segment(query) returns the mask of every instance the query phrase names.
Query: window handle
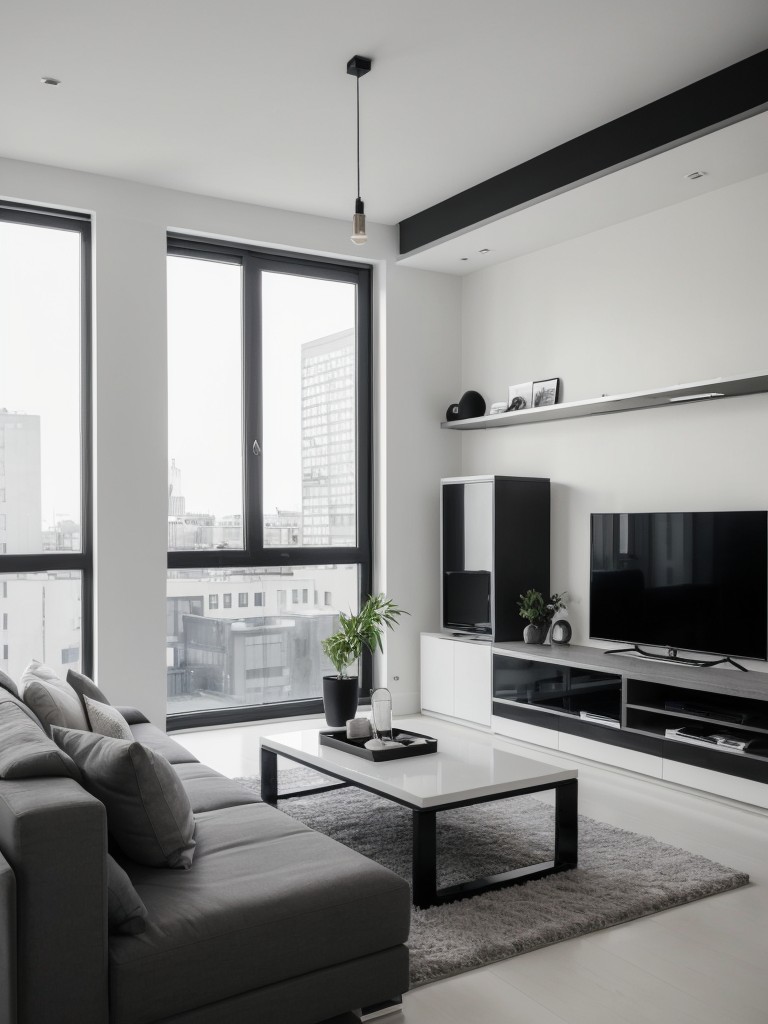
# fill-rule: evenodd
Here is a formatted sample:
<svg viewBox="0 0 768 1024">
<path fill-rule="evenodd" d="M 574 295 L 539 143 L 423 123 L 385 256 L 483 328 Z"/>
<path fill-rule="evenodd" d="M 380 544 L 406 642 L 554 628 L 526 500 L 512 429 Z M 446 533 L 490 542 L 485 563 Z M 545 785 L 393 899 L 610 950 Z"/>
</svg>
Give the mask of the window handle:
<svg viewBox="0 0 768 1024">
<path fill-rule="evenodd" d="M 262 450 L 258 440 L 254 440 L 252 447 L 253 454 L 258 456 L 262 454 Z"/>
</svg>

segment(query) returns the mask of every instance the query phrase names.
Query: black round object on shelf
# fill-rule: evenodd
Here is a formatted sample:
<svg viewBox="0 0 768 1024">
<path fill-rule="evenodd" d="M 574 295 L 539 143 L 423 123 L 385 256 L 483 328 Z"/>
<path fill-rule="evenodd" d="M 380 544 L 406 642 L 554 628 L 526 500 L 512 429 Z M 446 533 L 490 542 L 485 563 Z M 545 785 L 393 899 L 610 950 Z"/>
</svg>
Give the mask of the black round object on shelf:
<svg viewBox="0 0 768 1024">
<path fill-rule="evenodd" d="M 458 404 L 458 418 L 463 419 L 484 416 L 486 408 L 486 402 L 478 392 L 470 390 L 464 393 Z"/>
<path fill-rule="evenodd" d="M 455 420 L 459 418 L 459 407 L 458 403 L 454 403 L 447 408 L 446 415 L 446 420 L 449 421 Z"/>
</svg>

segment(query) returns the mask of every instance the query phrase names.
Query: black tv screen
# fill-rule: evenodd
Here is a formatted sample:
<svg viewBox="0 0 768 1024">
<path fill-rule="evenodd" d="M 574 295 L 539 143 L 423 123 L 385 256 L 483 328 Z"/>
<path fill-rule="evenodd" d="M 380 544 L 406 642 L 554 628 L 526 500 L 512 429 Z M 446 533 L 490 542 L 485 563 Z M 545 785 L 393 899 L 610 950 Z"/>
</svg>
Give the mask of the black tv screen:
<svg viewBox="0 0 768 1024">
<path fill-rule="evenodd" d="M 591 519 L 590 638 L 612 642 L 663 647 L 728 656 L 766 660 L 768 656 L 768 511 L 738 512 L 592 514 Z"/>
<path fill-rule="evenodd" d="M 488 571 L 459 571 L 443 573 L 443 626 L 447 628 L 462 629 L 482 633 L 491 632 L 490 611 L 490 593 L 491 577 Z"/>
</svg>

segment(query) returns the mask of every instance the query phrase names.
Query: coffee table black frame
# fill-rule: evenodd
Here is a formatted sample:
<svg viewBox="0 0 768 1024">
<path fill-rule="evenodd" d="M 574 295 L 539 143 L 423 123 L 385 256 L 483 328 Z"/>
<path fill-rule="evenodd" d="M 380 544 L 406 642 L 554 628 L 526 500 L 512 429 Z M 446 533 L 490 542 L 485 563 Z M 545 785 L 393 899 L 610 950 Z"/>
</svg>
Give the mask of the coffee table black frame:
<svg viewBox="0 0 768 1024">
<path fill-rule="evenodd" d="M 425 809 L 334 771 L 332 765 L 319 767 L 316 763 L 302 757 L 300 752 L 286 753 L 284 749 L 274 750 L 269 747 L 269 738 L 263 738 L 261 748 L 261 797 L 266 804 L 277 805 L 278 795 L 277 756 L 284 757 L 341 781 L 335 785 L 316 787 L 284 794 L 281 799 L 310 795 L 352 785 L 409 808 L 413 816 L 412 884 L 414 905 L 418 908 L 440 905 L 575 868 L 578 862 L 578 779 L 571 779 L 521 788 L 445 803 Z M 555 847 L 553 860 L 437 889 L 437 873 L 436 815 L 439 811 L 541 792 L 555 790 Z"/>
</svg>

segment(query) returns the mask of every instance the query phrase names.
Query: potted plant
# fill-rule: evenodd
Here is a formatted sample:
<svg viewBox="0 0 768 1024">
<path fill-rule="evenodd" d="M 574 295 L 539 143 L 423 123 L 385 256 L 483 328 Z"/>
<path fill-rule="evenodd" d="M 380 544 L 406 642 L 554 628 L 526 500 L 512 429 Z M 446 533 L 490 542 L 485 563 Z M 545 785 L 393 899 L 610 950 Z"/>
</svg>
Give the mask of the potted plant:
<svg viewBox="0 0 768 1024">
<path fill-rule="evenodd" d="M 366 647 L 373 653 L 377 650 L 383 650 L 382 638 L 385 628 L 394 629 L 400 614 L 408 614 L 383 594 L 370 595 L 357 614 L 339 614 L 339 629 L 321 642 L 322 649 L 336 670 L 336 675 L 323 676 L 323 699 L 327 725 L 338 727 L 346 725 L 347 721 L 355 716 L 358 703 L 359 688 L 357 675 L 350 676 L 347 669 L 357 661 Z"/>
<path fill-rule="evenodd" d="M 544 642 L 555 614 L 566 607 L 564 600 L 565 592 L 552 594 L 548 600 L 544 598 L 539 590 L 529 589 L 526 593 L 521 595 L 518 604 L 520 616 L 530 623 L 524 628 L 523 638 L 526 643 L 539 644 Z"/>
</svg>

